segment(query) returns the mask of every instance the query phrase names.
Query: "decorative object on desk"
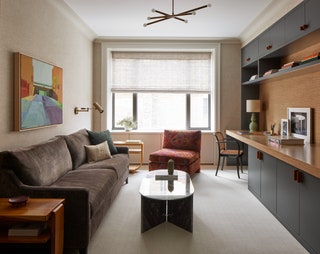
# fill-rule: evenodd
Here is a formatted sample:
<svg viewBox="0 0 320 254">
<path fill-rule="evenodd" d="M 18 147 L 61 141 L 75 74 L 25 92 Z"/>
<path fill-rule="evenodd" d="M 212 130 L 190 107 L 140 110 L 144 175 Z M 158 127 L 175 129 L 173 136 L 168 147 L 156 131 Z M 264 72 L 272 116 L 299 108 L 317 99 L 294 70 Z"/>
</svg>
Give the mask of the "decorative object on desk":
<svg viewBox="0 0 320 254">
<path fill-rule="evenodd" d="M 281 145 L 303 145 L 304 143 L 304 139 L 287 136 L 283 136 L 281 135 L 279 136 L 270 136 L 268 139 L 269 142 L 275 143 Z"/>
<path fill-rule="evenodd" d="M 173 159 L 169 159 L 168 162 L 168 173 L 169 175 L 173 175 L 174 169 L 174 160 Z"/>
<path fill-rule="evenodd" d="M 260 111 L 260 100 L 247 100 L 246 103 L 246 112 L 251 113 L 252 113 L 251 117 L 251 121 L 249 125 L 249 128 L 250 132 L 253 132 L 258 130 L 258 125 L 256 121 L 256 117 L 255 113 L 259 113 Z"/>
<path fill-rule="evenodd" d="M 289 129 L 292 136 L 297 138 L 301 138 L 305 140 L 305 143 L 313 143 L 313 118 L 312 109 L 310 108 L 287 108 L 287 114 L 289 121 L 290 125 Z"/>
<path fill-rule="evenodd" d="M 286 137 L 290 136 L 289 123 L 288 119 L 281 119 L 281 136 Z"/>
<path fill-rule="evenodd" d="M 278 69 L 270 69 L 272 70 L 267 70 L 269 71 L 265 72 L 263 76 L 264 76 L 264 77 L 272 74 L 278 72 Z"/>
<path fill-rule="evenodd" d="M 258 74 L 254 74 L 256 75 L 252 75 L 249 80 L 250 81 L 252 81 L 260 77 L 259 76 Z"/>
<path fill-rule="evenodd" d="M 63 69 L 59 67 L 17 52 L 14 55 L 14 88 L 13 92 L 14 96 L 14 131 L 23 131 L 38 128 L 47 127 L 64 123 L 63 122 Z"/>
<path fill-rule="evenodd" d="M 121 126 L 124 126 L 125 130 L 128 131 L 129 131 L 135 128 L 136 126 L 136 121 L 133 120 L 133 117 L 125 117 L 124 119 L 120 120 L 117 124 Z"/>
<path fill-rule="evenodd" d="M 20 195 L 22 196 L 16 196 L 8 199 L 8 203 L 9 203 L 14 206 L 21 206 L 26 205 L 29 199 L 29 197 L 24 195 Z"/>
<path fill-rule="evenodd" d="M 274 135 L 275 133 L 275 125 L 277 124 L 274 123 L 272 124 L 271 125 L 270 135 Z"/>
<path fill-rule="evenodd" d="M 100 112 L 98 113 L 103 113 L 104 111 L 100 104 L 98 102 L 94 102 L 93 104 L 93 108 L 86 107 L 78 108 L 80 107 L 75 107 L 74 110 L 74 114 L 78 114 L 80 112 L 89 112 L 90 109 L 98 110 Z"/>
</svg>

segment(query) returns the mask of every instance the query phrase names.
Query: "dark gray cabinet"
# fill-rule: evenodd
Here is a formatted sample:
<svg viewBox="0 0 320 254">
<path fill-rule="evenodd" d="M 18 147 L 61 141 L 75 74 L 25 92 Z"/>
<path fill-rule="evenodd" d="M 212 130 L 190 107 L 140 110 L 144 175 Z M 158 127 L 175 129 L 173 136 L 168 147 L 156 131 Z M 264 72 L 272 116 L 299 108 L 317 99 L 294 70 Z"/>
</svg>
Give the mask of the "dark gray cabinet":
<svg viewBox="0 0 320 254">
<path fill-rule="evenodd" d="M 284 21 L 280 20 L 273 25 L 259 36 L 258 41 L 259 39 L 259 57 L 263 57 L 268 54 L 269 54 L 283 46 L 285 42 L 285 36 Z"/>
<path fill-rule="evenodd" d="M 284 20 L 285 26 L 285 41 L 288 43 L 292 42 L 306 34 L 306 29 L 301 29 L 304 24 L 305 26 L 305 14 L 304 12 L 305 8 L 304 4 L 300 4 L 285 16 Z"/>
<path fill-rule="evenodd" d="M 320 254 L 320 243 L 319 239 L 320 233 L 320 179 L 312 176 L 270 155 L 260 151 L 254 147 L 248 146 L 248 188 L 275 216 L 304 246 L 310 253 L 316 253 Z"/>
<path fill-rule="evenodd" d="M 263 153 L 260 162 L 261 160 L 261 200 L 264 205 L 272 212 L 275 213 L 276 211 L 276 185 L 277 181 L 276 176 L 277 163 L 277 159 L 265 153 Z"/>
<path fill-rule="evenodd" d="M 315 177 L 303 172 L 302 175 L 302 182 L 300 185 L 300 235 L 303 240 L 310 246 L 310 253 L 320 253 L 320 217 L 319 219 L 320 211 L 320 180 Z"/>
<path fill-rule="evenodd" d="M 260 178 L 261 172 L 260 174 L 261 165 L 260 160 L 257 159 L 257 156 L 258 150 L 250 146 L 248 148 L 248 187 L 251 192 L 257 197 L 260 199 Z"/>
<path fill-rule="evenodd" d="M 242 49 L 242 66 L 246 66 L 251 64 L 258 59 L 258 39 L 254 39 L 254 40 L 247 45 L 247 46 Z"/>
<path fill-rule="evenodd" d="M 311 32 L 317 30 L 320 26 L 319 9 L 320 11 L 320 1 L 318 0 L 309 0 L 305 2 L 305 22 L 307 26 L 308 24 L 308 30 L 306 31 Z"/>
<path fill-rule="evenodd" d="M 277 164 L 277 215 L 279 220 L 295 235 L 299 234 L 299 183 L 294 180 L 294 174 L 297 169 L 290 165 L 278 159 Z"/>
</svg>

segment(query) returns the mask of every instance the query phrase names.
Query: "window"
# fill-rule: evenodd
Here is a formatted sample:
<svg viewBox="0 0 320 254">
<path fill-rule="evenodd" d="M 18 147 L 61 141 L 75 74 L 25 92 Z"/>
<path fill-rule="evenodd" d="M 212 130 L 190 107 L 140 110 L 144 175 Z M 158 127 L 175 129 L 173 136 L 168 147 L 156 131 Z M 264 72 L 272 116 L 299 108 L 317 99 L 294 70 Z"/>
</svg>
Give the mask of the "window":
<svg viewBox="0 0 320 254">
<path fill-rule="evenodd" d="M 112 51 L 111 83 L 112 105 L 112 129 L 123 129 L 117 123 L 122 119 L 131 115 L 137 122 L 137 130 L 162 130 L 167 128 L 176 129 L 210 129 L 211 125 L 211 108 L 212 86 L 214 70 L 212 64 L 212 52 L 136 52 Z"/>
</svg>

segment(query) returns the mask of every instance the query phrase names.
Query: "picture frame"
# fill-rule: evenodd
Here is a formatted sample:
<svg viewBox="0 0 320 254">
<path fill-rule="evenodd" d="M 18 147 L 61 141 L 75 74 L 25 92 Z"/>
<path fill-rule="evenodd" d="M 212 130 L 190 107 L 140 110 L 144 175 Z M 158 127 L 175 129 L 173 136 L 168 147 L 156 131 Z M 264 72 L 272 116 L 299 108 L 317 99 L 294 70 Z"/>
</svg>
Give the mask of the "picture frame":
<svg viewBox="0 0 320 254">
<path fill-rule="evenodd" d="M 301 138 L 305 140 L 305 143 L 312 143 L 313 139 L 313 130 L 312 126 L 313 122 L 312 115 L 312 109 L 310 108 L 287 108 L 287 116 L 289 121 L 290 131 L 290 132 L 292 136 L 297 138 Z"/>
<path fill-rule="evenodd" d="M 22 131 L 57 125 L 63 123 L 63 69 L 57 66 L 18 52 L 14 52 L 14 122 L 13 127 L 14 131 Z"/>
<path fill-rule="evenodd" d="M 289 120 L 287 119 L 281 119 L 281 136 L 286 137 L 290 136 Z"/>
</svg>

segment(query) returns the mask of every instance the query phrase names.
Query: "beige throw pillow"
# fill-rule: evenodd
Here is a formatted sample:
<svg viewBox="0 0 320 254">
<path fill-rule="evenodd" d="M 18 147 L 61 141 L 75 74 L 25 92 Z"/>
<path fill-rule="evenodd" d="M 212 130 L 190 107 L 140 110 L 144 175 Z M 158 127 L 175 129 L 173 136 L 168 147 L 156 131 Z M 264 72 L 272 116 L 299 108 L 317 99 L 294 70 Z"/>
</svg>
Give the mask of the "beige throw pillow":
<svg viewBox="0 0 320 254">
<path fill-rule="evenodd" d="M 85 147 L 87 155 L 87 159 L 88 163 L 91 163 L 102 160 L 112 158 L 107 141 L 104 142 L 97 145 L 85 145 Z"/>
</svg>

